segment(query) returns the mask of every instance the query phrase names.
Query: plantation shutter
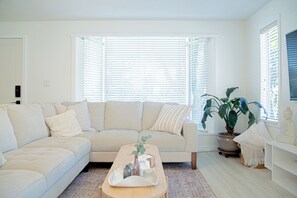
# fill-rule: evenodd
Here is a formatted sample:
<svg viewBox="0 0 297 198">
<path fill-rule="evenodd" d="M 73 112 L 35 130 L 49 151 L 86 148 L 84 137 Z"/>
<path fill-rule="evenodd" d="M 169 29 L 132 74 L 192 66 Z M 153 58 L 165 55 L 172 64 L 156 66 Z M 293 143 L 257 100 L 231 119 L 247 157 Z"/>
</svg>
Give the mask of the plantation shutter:
<svg viewBox="0 0 297 198">
<path fill-rule="evenodd" d="M 186 49 L 186 39 L 182 38 L 168 37 L 164 38 L 152 37 L 107 37 L 105 40 L 105 94 L 106 100 L 110 100 L 133 101 L 133 100 L 146 101 L 174 102 L 182 104 L 188 103 L 186 94 L 187 86 Z"/>
<path fill-rule="evenodd" d="M 273 121 L 278 121 L 278 115 L 279 117 L 278 108 L 278 104 L 279 82 L 279 55 L 278 28 L 277 23 L 273 23 L 261 31 L 260 38 L 261 62 L 261 103 L 265 108 L 267 112 L 268 120 Z M 261 112 L 261 117 L 266 118 L 263 112 Z"/>
<path fill-rule="evenodd" d="M 102 38 L 90 37 L 88 38 L 83 38 L 83 67 L 82 82 L 83 92 L 82 90 L 83 99 L 88 99 L 88 101 L 102 101 L 104 100 L 103 89 L 104 91 L 103 72 L 104 68 L 103 63 L 103 53 Z"/>
</svg>

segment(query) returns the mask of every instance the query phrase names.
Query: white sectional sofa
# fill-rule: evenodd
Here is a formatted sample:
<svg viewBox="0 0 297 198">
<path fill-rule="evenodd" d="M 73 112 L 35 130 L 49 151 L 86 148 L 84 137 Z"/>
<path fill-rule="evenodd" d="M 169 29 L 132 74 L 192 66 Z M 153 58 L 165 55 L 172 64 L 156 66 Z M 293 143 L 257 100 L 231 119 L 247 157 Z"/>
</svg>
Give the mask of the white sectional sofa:
<svg viewBox="0 0 297 198">
<path fill-rule="evenodd" d="M 197 141 L 197 125 L 187 120 L 184 124 L 181 136 L 159 131 L 152 131 L 148 130 L 155 122 L 159 114 L 164 103 L 152 102 L 124 102 L 110 101 L 108 102 L 88 103 L 88 107 L 93 130 L 84 131 L 84 134 L 73 137 L 49 137 L 49 130 L 45 123 L 45 117 L 56 115 L 56 110 L 53 104 L 8 105 L 0 105 L 0 149 L 7 161 L 0 169 L 0 197 L 57 197 L 83 169 L 90 162 L 113 162 L 120 147 L 125 144 L 136 143 L 141 136 L 151 134 L 152 136 L 148 143 L 158 145 L 163 162 L 192 162 L 192 168 L 196 169 Z M 61 103 L 67 106 L 75 103 Z"/>
</svg>

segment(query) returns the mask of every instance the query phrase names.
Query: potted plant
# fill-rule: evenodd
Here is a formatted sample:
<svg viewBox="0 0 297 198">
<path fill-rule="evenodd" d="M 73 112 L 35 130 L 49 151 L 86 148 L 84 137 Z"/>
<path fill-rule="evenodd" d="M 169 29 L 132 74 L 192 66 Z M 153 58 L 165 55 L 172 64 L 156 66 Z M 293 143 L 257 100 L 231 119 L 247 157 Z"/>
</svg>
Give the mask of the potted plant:
<svg viewBox="0 0 297 198">
<path fill-rule="evenodd" d="M 233 142 L 233 138 L 239 134 L 234 133 L 234 129 L 237 123 L 239 115 L 243 115 L 248 116 L 248 127 L 255 123 L 255 117 L 253 113 L 249 110 L 249 105 L 254 105 L 260 109 L 262 108 L 266 114 L 264 107 L 258 102 L 254 101 L 249 103 L 244 97 L 237 97 L 231 98 L 230 95 L 239 87 L 231 87 L 226 90 L 226 97 L 222 98 L 209 94 L 205 94 L 200 97 L 207 97 L 206 103 L 204 107 L 204 113 L 201 122 L 204 129 L 206 128 L 206 121 L 209 115 L 211 118 L 213 113 L 218 114 L 220 118 L 224 120 L 225 124 L 225 128 L 227 132 L 219 133 L 219 139 L 218 137 L 219 147 L 219 151 L 235 152 L 234 154 L 238 153 L 239 148 L 235 142 Z"/>
</svg>

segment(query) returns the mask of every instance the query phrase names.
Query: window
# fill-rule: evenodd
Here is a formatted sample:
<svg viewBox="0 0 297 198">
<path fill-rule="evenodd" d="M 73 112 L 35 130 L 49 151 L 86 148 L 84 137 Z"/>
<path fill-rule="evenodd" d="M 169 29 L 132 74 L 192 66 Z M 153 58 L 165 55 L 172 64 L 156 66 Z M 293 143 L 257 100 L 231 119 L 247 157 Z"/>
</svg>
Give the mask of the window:
<svg viewBox="0 0 297 198">
<path fill-rule="evenodd" d="M 261 103 L 265 108 L 267 112 L 267 120 L 277 122 L 279 114 L 278 111 L 278 105 L 279 101 L 278 97 L 279 91 L 279 49 L 278 32 L 278 28 L 277 23 L 273 23 L 262 30 L 260 36 L 261 63 Z M 266 118 L 266 115 L 264 115 L 264 112 L 261 112 L 261 118 Z"/>
<path fill-rule="evenodd" d="M 209 38 L 169 37 L 82 37 L 76 39 L 78 48 L 77 53 L 77 99 L 88 99 L 88 101 L 106 101 L 110 100 L 131 101 L 149 101 L 172 102 L 182 104 L 189 104 L 193 106 L 192 111 L 192 119 L 200 125 L 203 112 L 204 99 L 199 98 L 201 95 L 207 92 L 209 83 L 208 76 Z"/>
</svg>

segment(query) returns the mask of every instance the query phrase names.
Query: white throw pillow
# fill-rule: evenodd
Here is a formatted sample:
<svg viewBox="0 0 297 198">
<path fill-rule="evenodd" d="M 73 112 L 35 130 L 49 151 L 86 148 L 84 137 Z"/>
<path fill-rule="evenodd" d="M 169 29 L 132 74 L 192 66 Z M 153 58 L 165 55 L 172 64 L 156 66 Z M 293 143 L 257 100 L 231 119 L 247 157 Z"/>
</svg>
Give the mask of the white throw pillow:
<svg viewBox="0 0 297 198">
<path fill-rule="evenodd" d="M 0 154 L 0 167 L 4 165 L 6 161 L 6 160 L 3 155 L 1 151 Z"/>
<path fill-rule="evenodd" d="M 185 121 L 189 114 L 191 110 L 191 107 L 187 105 L 173 105 L 165 104 L 162 108 L 157 120 L 154 124 L 150 129 L 150 130 L 159 131 L 163 131 L 179 135 L 181 135 L 182 126 L 184 121 Z"/>
<path fill-rule="evenodd" d="M 83 133 L 81 129 L 78 121 L 76 117 L 75 111 L 72 109 L 70 110 L 58 115 L 46 118 L 46 122 L 49 128 L 50 128 L 50 132 L 53 137 L 68 137 L 75 136 Z"/>
<path fill-rule="evenodd" d="M 257 124 L 253 124 L 253 125 L 249 127 L 246 131 L 237 136 L 233 139 L 234 141 L 240 144 L 249 144 L 263 148 L 264 148 L 265 144 L 265 140 L 259 133 L 258 129 Z"/>
<path fill-rule="evenodd" d="M 90 116 L 88 107 L 87 102 L 86 100 L 85 100 L 81 102 L 73 105 L 68 106 L 60 105 L 62 104 L 57 104 L 55 105 L 57 113 L 60 114 L 68 110 L 72 109 L 75 111 L 77 119 L 79 123 L 82 130 L 90 130 L 92 129 Z"/>
<path fill-rule="evenodd" d="M 6 152 L 12 150 L 17 149 L 17 142 L 13 127 L 8 115 L 6 107 L 0 107 L 0 152 Z"/>
</svg>

